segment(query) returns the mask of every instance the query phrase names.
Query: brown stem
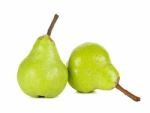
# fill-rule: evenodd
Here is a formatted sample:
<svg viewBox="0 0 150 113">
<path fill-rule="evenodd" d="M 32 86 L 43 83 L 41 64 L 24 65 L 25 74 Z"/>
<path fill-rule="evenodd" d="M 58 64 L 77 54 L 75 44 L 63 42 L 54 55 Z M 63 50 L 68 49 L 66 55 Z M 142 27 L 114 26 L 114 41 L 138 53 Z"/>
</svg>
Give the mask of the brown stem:
<svg viewBox="0 0 150 113">
<path fill-rule="evenodd" d="M 138 97 L 128 91 L 121 86 L 122 85 L 117 84 L 116 87 L 116 88 L 122 92 L 129 97 L 135 101 L 140 101 L 140 97 Z"/>
<path fill-rule="evenodd" d="M 47 32 L 47 36 L 48 34 L 50 36 L 54 26 L 59 16 L 56 14 L 55 14 L 50 26 Z"/>
</svg>

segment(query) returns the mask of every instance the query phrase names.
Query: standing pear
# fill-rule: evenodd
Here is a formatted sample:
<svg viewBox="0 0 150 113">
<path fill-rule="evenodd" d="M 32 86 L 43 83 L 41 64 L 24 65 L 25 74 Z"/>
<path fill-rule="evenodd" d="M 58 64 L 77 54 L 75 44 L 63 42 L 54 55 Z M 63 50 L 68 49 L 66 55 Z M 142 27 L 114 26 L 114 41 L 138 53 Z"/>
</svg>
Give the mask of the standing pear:
<svg viewBox="0 0 150 113">
<path fill-rule="evenodd" d="M 66 67 L 61 60 L 57 50 L 54 42 L 51 37 L 51 33 L 54 26 L 58 18 L 58 16 L 56 13 L 51 24 L 46 35 L 41 36 L 38 38 L 33 46 L 33 47 L 28 56 L 23 60 L 19 66 L 18 72 L 17 75 L 17 79 L 20 87 L 23 91 L 25 93 L 30 96 L 35 97 L 41 97 L 50 98 L 55 97 L 61 93 L 65 87 L 68 79 L 68 72 Z"/>
</svg>

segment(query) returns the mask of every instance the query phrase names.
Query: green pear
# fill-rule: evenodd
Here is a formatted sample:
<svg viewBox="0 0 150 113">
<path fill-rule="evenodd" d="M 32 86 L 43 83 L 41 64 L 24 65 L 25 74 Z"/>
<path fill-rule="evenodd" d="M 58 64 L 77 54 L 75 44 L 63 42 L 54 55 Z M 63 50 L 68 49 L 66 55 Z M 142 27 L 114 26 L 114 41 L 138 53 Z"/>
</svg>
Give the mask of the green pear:
<svg viewBox="0 0 150 113">
<path fill-rule="evenodd" d="M 105 49 L 101 46 L 95 43 L 86 43 L 82 44 L 75 49 L 74 50 L 71 55 L 69 61 L 68 66 L 69 78 L 69 82 L 72 87 L 78 91 L 84 93 L 92 92 L 97 89 L 108 90 L 110 90 L 116 87 L 118 89 L 131 98 L 136 101 L 139 101 L 140 99 L 140 98 L 132 94 L 119 85 L 119 78 L 120 80 L 119 74 L 115 67 L 112 64 L 109 55 Z"/>
<path fill-rule="evenodd" d="M 17 75 L 17 79 L 20 87 L 23 91 L 25 93 L 30 96 L 35 97 L 41 97 L 50 98 L 55 97 L 61 93 L 65 87 L 68 80 L 68 72 L 66 67 L 63 63 L 60 58 L 55 44 L 52 40 L 50 36 L 55 23 L 58 18 L 58 15 L 56 14 L 48 30 L 47 34 L 40 37 L 37 40 L 33 46 L 33 47 L 31 51 L 27 57 L 22 61 L 19 67 Z"/>
</svg>

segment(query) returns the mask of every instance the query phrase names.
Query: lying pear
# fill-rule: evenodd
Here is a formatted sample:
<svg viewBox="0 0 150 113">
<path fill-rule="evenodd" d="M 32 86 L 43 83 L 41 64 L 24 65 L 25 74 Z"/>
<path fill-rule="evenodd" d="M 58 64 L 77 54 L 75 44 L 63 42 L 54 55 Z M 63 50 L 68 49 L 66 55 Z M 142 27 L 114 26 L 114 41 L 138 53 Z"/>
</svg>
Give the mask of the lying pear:
<svg viewBox="0 0 150 113">
<path fill-rule="evenodd" d="M 72 53 L 69 60 L 68 66 L 69 78 L 69 82 L 72 87 L 78 91 L 81 92 L 85 93 L 94 91 L 95 89 L 110 90 L 114 88 L 116 88 L 118 89 L 131 98 L 136 101 L 139 101 L 140 99 L 140 98 L 132 94 L 119 85 L 119 79 L 120 79 L 118 71 L 115 68 L 112 64 L 108 54 L 106 50 L 101 46 L 95 43 L 84 43 L 76 48 Z"/>
<path fill-rule="evenodd" d="M 57 21 L 58 17 L 58 15 L 56 14 L 48 30 L 47 34 L 42 36 L 37 39 L 31 51 L 27 57 L 22 61 L 19 67 L 17 75 L 17 79 L 21 89 L 23 90 L 23 92 L 30 96 L 35 97 L 41 97 L 50 98 L 55 97 L 61 93 L 66 85 L 68 78 L 68 72 L 66 67 L 61 60 L 57 51 L 55 43 L 53 41 L 50 36 L 55 23 Z"/>
</svg>

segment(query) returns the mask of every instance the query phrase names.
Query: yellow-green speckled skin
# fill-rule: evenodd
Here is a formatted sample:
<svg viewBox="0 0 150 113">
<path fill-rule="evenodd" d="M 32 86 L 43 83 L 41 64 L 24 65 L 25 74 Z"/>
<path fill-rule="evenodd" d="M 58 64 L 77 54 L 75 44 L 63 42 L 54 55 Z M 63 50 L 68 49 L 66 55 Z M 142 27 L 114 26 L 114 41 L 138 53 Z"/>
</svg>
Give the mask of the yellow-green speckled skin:
<svg viewBox="0 0 150 113">
<path fill-rule="evenodd" d="M 109 56 L 105 49 L 99 45 L 95 43 L 84 43 L 76 48 L 72 53 L 69 60 L 68 66 L 69 78 L 69 82 L 71 86 L 75 89 L 80 92 L 90 92 L 95 90 L 96 89 L 109 90 L 115 87 L 119 79 L 119 75 L 117 71 L 111 63 Z"/>
<path fill-rule="evenodd" d="M 31 51 L 27 57 L 23 60 L 19 67 L 17 75 L 18 82 L 21 88 L 26 94 L 31 96 L 34 97 L 43 96 L 47 98 L 55 97 L 61 93 L 66 85 L 66 84 L 68 80 L 68 74 L 66 66 L 63 64 L 58 54 L 57 50 L 53 41 L 51 41 L 48 35 L 44 35 L 44 36 L 39 37 L 37 41 L 35 43 Z"/>
</svg>

